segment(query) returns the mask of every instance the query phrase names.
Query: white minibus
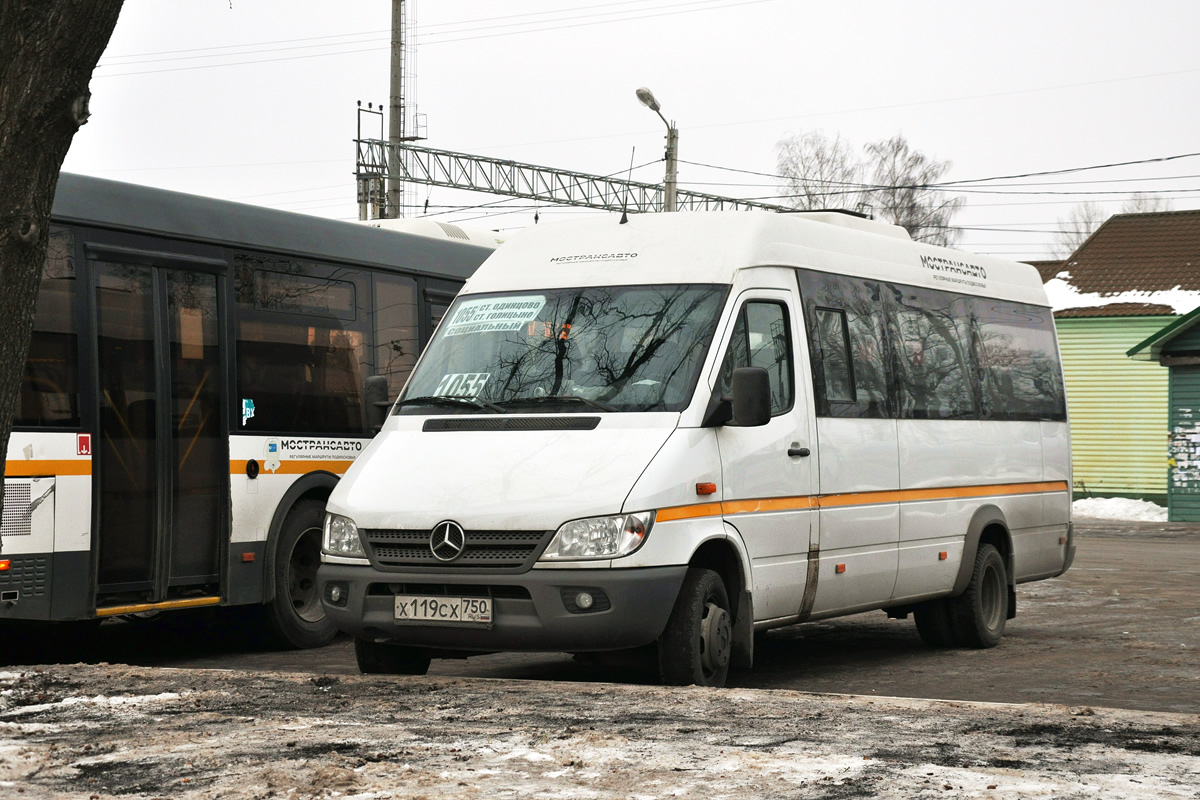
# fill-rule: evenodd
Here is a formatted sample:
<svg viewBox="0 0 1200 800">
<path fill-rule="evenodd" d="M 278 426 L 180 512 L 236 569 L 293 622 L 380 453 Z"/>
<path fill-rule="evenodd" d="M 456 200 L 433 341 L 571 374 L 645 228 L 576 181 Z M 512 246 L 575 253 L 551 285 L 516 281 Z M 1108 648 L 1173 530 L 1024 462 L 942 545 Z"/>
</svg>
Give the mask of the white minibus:
<svg viewBox="0 0 1200 800">
<path fill-rule="evenodd" d="M 937 647 L 994 647 L 1016 611 L 1014 584 L 1061 575 L 1073 559 L 1069 438 L 1062 376 L 1052 314 L 1036 271 L 1030 266 L 913 242 L 903 229 L 843 213 L 715 212 L 603 218 L 546 225 L 519 234 L 485 261 L 452 304 L 377 436 L 329 496 L 318 582 L 327 618 L 355 637 L 358 665 L 363 672 L 421 674 L 433 658 L 499 651 L 604 652 L 656 646 L 659 679 L 668 684 L 723 685 L 730 667 L 751 667 L 756 631 L 877 609 L 897 618 L 913 614 L 922 640 Z"/>
</svg>

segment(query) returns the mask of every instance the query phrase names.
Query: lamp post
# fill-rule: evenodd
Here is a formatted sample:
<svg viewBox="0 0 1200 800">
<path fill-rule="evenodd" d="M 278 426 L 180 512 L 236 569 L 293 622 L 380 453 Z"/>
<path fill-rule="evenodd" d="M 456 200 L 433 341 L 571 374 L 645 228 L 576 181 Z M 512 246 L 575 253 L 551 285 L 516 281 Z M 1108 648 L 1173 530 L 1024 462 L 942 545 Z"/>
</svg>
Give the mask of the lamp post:
<svg viewBox="0 0 1200 800">
<path fill-rule="evenodd" d="M 667 141 L 665 158 L 666 164 L 664 182 L 664 212 L 677 212 L 676 191 L 676 164 L 678 144 L 678 129 L 662 115 L 658 102 L 648 87 L 642 87 L 636 90 L 637 97 L 642 104 L 648 107 L 657 114 L 667 126 Z"/>
</svg>

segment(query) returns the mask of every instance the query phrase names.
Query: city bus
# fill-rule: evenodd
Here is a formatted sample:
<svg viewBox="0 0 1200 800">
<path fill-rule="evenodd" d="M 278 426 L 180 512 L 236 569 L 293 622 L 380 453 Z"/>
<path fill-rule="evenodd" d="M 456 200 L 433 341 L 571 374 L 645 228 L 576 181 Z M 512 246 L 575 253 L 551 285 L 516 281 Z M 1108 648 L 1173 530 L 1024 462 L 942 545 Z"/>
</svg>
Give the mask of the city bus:
<svg viewBox="0 0 1200 800">
<path fill-rule="evenodd" d="M 495 247 L 495 242 L 446 224 L 417 235 L 65 173 L 59 180 L 31 344 L 6 459 L 0 562 L 0 620 L 72 621 L 208 606 L 261 606 L 273 636 L 284 645 L 307 648 L 327 642 L 336 632 L 319 603 L 315 582 L 325 499 L 369 441 L 382 407 L 399 392 L 425 343 L 463 282 Z"/>
<path fill-rule="evenodd" d="M 934 646 L 988 648 L 997 644 L 1016 609 L 1016 584 L 1062 575 L 1074 559 L 1068 417 L 1053 316 L 1037 272 L 1028 265 L 914 242 L 902 228 L 841 213 L 696 212 L 582 220 L 538 226 L 497 250 L 463 286 L 381 430 L 328 499 L 319 585 L 327 614 L 356 640 L 357 663 L 364 672 L 424 673 L 432 658 L 498 651 L 653 651 L 663 683 L 721 686 L 730 667 L 753 665 L 755 634 L 772 628 L 879 609 L 896 618 L 913 616 L 921 639 Z"/>
</svg>

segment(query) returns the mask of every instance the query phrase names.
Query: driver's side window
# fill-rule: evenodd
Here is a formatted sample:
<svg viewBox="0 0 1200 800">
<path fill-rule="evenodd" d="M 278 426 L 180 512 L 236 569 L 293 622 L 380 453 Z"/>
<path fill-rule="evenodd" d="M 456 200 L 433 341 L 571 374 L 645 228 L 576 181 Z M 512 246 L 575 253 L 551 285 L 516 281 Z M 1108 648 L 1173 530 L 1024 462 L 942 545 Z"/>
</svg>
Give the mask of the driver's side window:
<svg viewBox="0 0 1200 800">
<path fill-rule="evenodd" d="M 732 390 L 732 375 L 735 368 L 752 366 L 766 368 L 770 378 L 772 416 L 776 416 L 791 409 L 794 399 L 793 361 L 788 317 L 784 304 L 767 301 L 748 301 L 739 311 L 729 345 L 720 372 L 720 393 L 728 396 Z"/>
</svg>

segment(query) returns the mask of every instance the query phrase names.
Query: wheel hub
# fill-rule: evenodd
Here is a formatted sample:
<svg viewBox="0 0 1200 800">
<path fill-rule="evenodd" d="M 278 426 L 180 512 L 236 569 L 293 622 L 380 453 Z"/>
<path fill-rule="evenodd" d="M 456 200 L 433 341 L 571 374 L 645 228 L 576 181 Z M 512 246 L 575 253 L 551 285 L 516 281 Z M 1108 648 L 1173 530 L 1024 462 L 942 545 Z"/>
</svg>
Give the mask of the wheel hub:
<svg viewBox="0 0 1200 800">
<path fill-rule="evenodd" d="M 297 615 L 306 622 L 319 622 L 324 616 L 316 584 L 316 572 L 320 562 L 319 552 L 321 531 L 317 528 L 309 528 L 298 538 L 288 559 L 289 597 Z"/>
<path fill-rule="evenodd" d="M 729 662 L 732 643 L 732 636 L 730 618 L 727 611 L 714 603 L 710 602 L 706 604 L 706 611 L 701 624 L 701 654 L 703 670 L 707 674 L 712 674 L 724 668 Z"/>
</svg>

